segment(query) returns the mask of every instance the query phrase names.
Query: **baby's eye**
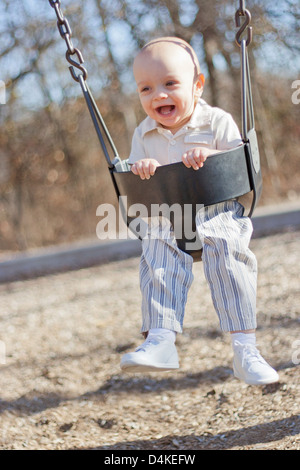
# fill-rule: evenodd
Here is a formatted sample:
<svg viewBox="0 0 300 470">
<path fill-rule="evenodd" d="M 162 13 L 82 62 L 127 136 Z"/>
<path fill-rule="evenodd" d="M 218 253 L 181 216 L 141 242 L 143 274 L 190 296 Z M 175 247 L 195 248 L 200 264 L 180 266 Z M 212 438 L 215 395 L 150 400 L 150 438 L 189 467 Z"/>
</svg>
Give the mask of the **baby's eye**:
<svg viewBox="0 0 300 470">
<path fill-rule="evenodd" d="M 166 84 L 166 86 L 170 87 L 171 86 L 175 85 L 175 81 L 171 80 L 169 80 Z"/>
<path fill-rule="evenodd" d="M 141 88 L 140 92 L 143 93 L 148 92 L 150 89 L 150 87 L 146 86 L 142 88 Z"/>
</svg>

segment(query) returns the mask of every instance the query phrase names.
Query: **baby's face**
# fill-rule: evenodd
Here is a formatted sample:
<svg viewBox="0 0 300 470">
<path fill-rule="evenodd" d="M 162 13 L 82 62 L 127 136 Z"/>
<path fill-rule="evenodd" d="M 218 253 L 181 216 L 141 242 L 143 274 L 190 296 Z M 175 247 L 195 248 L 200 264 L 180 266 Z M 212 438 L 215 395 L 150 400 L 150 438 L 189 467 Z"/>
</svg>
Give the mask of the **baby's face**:
<svg viewBox="0 0 300 470">
<path fill-rule="evenodd" d="M 201 74 L 195 79 L 195 65 L 190 54 L 183 48 L 178 45 L 171 42 L 159 42 L 152 45 L 139 53 L 134 62 L 134 74 L 142 106 L 147 115 L 174 133 L 178 131 L 182 126 L 188 122 L 194 110 L 197 99 L 197 94 L 202 88 L 204 80 Z"/>
</svg>

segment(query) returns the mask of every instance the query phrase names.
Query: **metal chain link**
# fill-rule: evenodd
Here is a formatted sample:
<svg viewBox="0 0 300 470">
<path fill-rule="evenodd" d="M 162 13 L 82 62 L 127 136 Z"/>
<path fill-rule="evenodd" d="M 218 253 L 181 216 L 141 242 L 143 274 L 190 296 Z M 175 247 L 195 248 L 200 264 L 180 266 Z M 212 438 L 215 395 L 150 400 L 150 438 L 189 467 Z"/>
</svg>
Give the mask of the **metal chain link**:
<svg viewBox="0 0 300 470">
<path fill-rule="evenodd" d="M 240 28 L 237 32 L 236 35 L 236 41 L 239 46 L 241 46 L 242 38 L 242 36 L 245 31 L 247 32 L 247 36 L 246 45 L 247 46 L 251 43 L 252 39 L 252 28 L 253 27 L 249 26 L 251 21 L 251 16 L 250 11 L 246 9 L 245 4 L 245 0 L 240 0 L 240 6 L 235 15 L 235 20 L 236 26 Z M 245 18 L 244 22 L 241 26 L 241 17 Z"/>
<path fill-rule="evenodd" d="M 239 10 L 243 15 L 244 13 L 246 8 L 245 4 L 245 0 L 240 0 L 240 6 Z"/>
<path fill-rule="evenodd" d="M 77 48 L 75 48 L 73 44 L 71 39 L 72 35 L 72 31 L 68 21 L 64 16 L 61 10 L 61 0 L 49 0 L 49 4 L 55 11 L 57 18 L 57 25 L 59 32 L 61 36 L 65 41 L 67 46 L 66 57 L 67 61 L 72 65 L 69 67 L 72 78 L 77 82 L 79 82 L 79 75 L 82 75 L 83 79 L 86 80 L 88 75 L 87 71 L 82 65 L 84 61 L 81 51 Z M 81 74 L 76 75 L 74 67 L 81 71 Z M 75 55 L 77 56 L 78 62 L 70 57 Z"/>
<path fill-rule="evenodd" d="M 72 36 L 72 31 L 68 21 L 64 16 L 61 10 L 61 0 L 49 0 L 49 4 L 55 11 L 57 18 L 57 25 L 60 35 L 65 41 L 67 46 L 66 57 L 67 61 L 72 65 L 69 68 L 73 79 L 79 83 L 79 76 L 75 72 L 74 67 L 81 71 L 83 76 L 83 79 L 86 80 L 88 75 L 86 68 L 82 66 L 84 60 L 81 51 L 73 45 L 71 38 Z M 235 19 L 236 25 L 239 29 L 236 34 L 236 41 L 239 46 L 241 46 L 243 34 L 246 30 L 247 34 L 246 47 L 252 42 L 252 27 L 250 26 L 251 18 L 250 12 L 246 9 L 245 0 L 240 0 L 239 2 L 240 6 L 235 15 Z M 77 55 L 78 63 L 70 57 L 74 55 Z M 241 17 L 245 18 L 244 22 L 241 26 Z"/>
</svg>

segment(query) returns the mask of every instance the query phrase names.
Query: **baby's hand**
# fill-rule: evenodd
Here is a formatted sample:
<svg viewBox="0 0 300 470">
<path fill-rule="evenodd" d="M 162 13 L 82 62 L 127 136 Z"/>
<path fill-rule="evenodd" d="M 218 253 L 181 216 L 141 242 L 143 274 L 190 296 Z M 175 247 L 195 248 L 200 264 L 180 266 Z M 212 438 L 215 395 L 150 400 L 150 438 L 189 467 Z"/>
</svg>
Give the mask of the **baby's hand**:
<svg viewBox="0 0 300 470">
<path fill-rule="evenodd" d="M 157 160 L 153 159 L 141 159 L 133 164 L 131 168 L 131 170 L 135 175 L 139 175 L 141 179 L 150 179 L 150 177 L 154 175 L 155 172 L 157 167 L 161 166 Z"/>
<path fill-rule="evenodd" d="M 218 152 L 217 150 L 213 149 L 209 149 L 201 147 L 197 147 L 190 150 L 183 154 L 182 159 L 182 160 L 184 164 L 187 168 L 191 168 L 191 167 L 195 170 L 197 170 L 202 167 L 204 163 L 208 156 Z"/>
</svg>

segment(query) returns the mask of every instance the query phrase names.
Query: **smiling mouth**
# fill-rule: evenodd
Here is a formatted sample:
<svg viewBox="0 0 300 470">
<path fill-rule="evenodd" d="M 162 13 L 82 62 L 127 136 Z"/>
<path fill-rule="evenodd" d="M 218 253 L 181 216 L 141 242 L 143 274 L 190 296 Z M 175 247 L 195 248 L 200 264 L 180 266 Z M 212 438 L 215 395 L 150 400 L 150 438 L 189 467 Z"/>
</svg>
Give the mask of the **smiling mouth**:
<svg viewBox="0 0 300 470">
<path fill-rule="evenodd" d="M 175 106 L 173 105 L 166 105 L 162 106 L 159 107 L 155 109 L 159 114 L 163 116 L 167 116 L 173 112 L 175 108 Z"/>
</svg>

